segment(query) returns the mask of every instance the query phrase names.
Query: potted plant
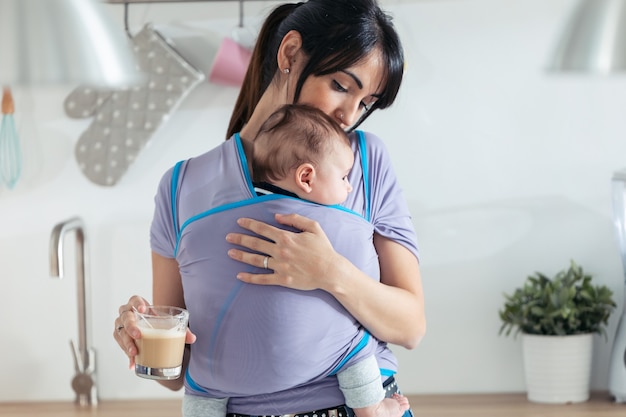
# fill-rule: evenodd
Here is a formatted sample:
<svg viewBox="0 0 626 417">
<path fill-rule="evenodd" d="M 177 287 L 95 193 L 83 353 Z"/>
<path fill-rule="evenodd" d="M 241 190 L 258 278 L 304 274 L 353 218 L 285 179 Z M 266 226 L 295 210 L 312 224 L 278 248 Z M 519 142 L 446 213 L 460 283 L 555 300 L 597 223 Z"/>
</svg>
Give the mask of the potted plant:
<svg viewBox="0 0 626 417">
<path fill-rule="evenodd" d="M 589 397 L 589 387 L 592 358 L 593 333 L 602 334 L 606 338 L 606 327 L 610 315 L 616 305 L 612 297 L 612 291 L 605 286 L 593 286 L 591 275 L 587 274 L 572 260 L 569 268 L 558 272 L 552 279 L 538 272 L 528 277 L 522 287 L 515 290 L 513 294 L 504 294 L 506 300 L 503 309 L 498 312 L 503 323 L 498 333 L 508 335 L 522 333 L 522 347 L 528 399 L 533 402 L 556 403 L 585 402 Z"/>
</svg>

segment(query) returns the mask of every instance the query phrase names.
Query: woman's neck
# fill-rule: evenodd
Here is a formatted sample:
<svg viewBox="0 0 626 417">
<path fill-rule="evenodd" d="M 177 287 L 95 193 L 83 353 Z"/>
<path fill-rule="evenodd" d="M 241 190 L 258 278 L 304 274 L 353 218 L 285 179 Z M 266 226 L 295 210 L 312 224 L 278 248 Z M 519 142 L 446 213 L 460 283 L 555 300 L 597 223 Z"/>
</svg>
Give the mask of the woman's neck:
<svg viewBox="0 0 626 417">
<path fill-rule="evenodd" d="M 273 112 L 277 110 L 281 105 L 286 104 L 283 95 L 270 85 L 262 96 L 254 110 L 252 116 L 241 130 L 240 135 L 243 142 L 253 142 L 261 126 Z"/>
<path fill-rule="evenodd" d="M 248 121 L 240 131 L 240 137 L 245 155 L 247 159 L 249 172 L 252 174 L 252 163 L 253 143 L 261 126 L 265 121 L 278 107 L 277 102 L 279 102 L 276 98 L 271 85 L 262 96 L 254 110 L 252 115 Z"/>
</svg>

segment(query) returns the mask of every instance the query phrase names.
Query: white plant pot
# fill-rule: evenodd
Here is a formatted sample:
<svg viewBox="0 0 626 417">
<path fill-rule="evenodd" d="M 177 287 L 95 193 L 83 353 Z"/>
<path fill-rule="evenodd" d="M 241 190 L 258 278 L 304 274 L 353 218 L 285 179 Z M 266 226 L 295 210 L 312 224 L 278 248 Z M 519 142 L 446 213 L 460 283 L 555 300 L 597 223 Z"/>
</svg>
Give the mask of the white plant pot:
<svg viewBox="0 0 626 417">
<path fill-rule="evenodd" d="M 593 341 L 593 334 L 586 334 L 566 336 L 549 336 L 522 334 L 522 347 L 528 400 L 533 402 L 559 404 L 583 402 L 588 400 L 592 361 Z"/>
</svg>

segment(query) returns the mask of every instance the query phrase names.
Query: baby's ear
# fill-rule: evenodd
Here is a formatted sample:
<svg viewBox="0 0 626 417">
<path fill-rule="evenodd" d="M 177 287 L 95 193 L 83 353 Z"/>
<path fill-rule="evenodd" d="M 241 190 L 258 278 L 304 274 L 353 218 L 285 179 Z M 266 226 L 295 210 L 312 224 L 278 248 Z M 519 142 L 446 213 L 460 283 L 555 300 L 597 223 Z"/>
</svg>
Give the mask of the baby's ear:
<svg viewBox="0 0 626 417">
<path fill-rule="evenodd" d="M 315 168 L 312 164 L 308 163 L 302 163 L 296 170 L 296 185 L 300 188 L 306 193 L 312 192 L 314 179 L 315 179 Z"/>
</svg>

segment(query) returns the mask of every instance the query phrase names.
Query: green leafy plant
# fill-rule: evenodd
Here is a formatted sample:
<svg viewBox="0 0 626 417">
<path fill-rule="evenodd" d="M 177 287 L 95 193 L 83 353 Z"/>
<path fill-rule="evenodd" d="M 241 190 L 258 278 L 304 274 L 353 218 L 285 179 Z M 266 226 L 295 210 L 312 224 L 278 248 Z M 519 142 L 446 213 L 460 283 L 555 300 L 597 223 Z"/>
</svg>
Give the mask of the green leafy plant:
<svg viewBox="0 0 626 417">
<path fill-rule="evenodd" d="M 598 333 L 606 336 L 606 326 L 610 315 L 616 305 L 612 297 L 612 291 L 605 286 L 592 286 L 592 276 L 585 273 L 582 268 L 571 261 L 569 269 L 558 272 L 552 279 L 538 272 L 528 277 L 522 288 L 517 288 L 513 294 L 504 294 L 506 301 L 503 309 L 498 312 L 503 323 L 498 334 L 504 333 L 508 336 L 515 329 L 515 336 L 520 332 L 529 334 L 562 336 L 589 333 Z"/>
</svg>

